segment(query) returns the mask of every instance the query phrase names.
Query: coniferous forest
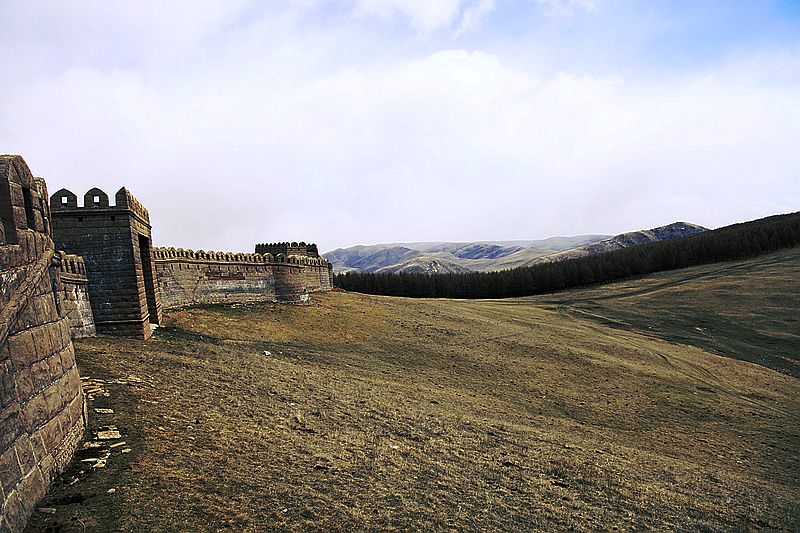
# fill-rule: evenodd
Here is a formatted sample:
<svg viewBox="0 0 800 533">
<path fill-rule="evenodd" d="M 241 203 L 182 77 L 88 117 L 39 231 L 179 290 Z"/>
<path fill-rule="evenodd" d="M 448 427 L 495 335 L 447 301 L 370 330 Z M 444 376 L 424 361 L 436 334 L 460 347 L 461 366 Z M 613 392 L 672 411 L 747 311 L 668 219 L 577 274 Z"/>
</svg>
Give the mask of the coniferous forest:
<svg viewBox="0 0 800 533">
<path fill-rule="evenodd" d="M 674 240 L 654 242 L 605 253 L 494 272 L 478 272 L 439 274 L 408 273 L 384 274 L 351 272 L 335 275 L 335 285 L 344 290 L 378 295 L 443 298 L 498 298 L 527 296 L 552 292 L 579 286 L 600 283 L 662 271 L 683 268 L 701 264 L 743 259 L 784 248 L 800 245 L 800 211 L 732 225 Z"/>
</svg>

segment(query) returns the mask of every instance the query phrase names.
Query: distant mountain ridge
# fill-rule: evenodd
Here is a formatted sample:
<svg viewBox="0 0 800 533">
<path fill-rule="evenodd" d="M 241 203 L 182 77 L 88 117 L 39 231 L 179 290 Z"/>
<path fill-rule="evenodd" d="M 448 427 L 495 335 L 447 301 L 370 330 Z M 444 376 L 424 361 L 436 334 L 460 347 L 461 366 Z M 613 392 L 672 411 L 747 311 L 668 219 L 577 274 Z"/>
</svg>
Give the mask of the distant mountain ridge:
<svg viewBox="0 0 800 533">
<path fill-rule="evenodd" d="M 533 259 L 528 265 L 544 262 L 561 260 L 607 252 L 651 242 L 671 240 L 706 231 L 708 229 L 695 224 L 683 222 L 677 222 L 647 230 L 642 230 L 623 233 L 603 240 L 555 253 Z"/>
<path fill-rule="evenodd" d="M 531 265 L 544 261 L 551 261 L 599 253 L 659 240 L 668 240 L 694 234 L 707 229 L 697 225 L 683 222 L 675 223 L 647 230 L 633 231 L 614 236 L 598 235 L 560 236 L 537 240 L 459 242 L 436 242 L 390 243 L 336 249 L 322 255 L 333 264 L 335 273 L 353 271 L 383 273 L 448 273 L 501 270 Z"/>
<path fill-rule="evenodd" d="M 541 240 L 507 241 L 445 242 L 390 243 L 370 245 L 361 245 L 333 250 L 322 255 L 332 263 L 335 272 L 340 273 L 351 271 L 374 272 L 396 272 L 405 271 L 418 272 L 421 265 L 430 264 L 429 272 L 459 272 L 473 270 L 483 271 L 520 266 L 537 257 L 601 240 L 609 235 L 583 235 L 570 237 L 553 237 Z"/>
</svg>

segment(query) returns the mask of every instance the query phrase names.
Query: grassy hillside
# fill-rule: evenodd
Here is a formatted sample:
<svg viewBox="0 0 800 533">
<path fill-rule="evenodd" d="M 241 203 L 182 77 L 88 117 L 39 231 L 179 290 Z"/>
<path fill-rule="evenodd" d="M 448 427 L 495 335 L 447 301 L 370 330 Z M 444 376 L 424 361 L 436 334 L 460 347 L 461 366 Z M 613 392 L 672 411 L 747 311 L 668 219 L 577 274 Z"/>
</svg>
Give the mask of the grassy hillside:
<svg viewBox="0 0 800 533">
<path fill-rule="evenodd" d="M 55 514 L 37 514 L 30 529 L 38 532 L 57 523 L 65 531 L 132 531 L 393 530 L 594 530 L 603 529 L 725 530 L 800 529 L 800 381 L 789 375 L 708 351 L 747 354 L 746 347 L 797 342 L 797 250 L 738 263 L 669 272 L 636 281 L 534 299 L 469 301 L 405 299 L 338 293 L 316 296 L 309 306 L 218 306 L 168 312 L 168 323 L 149 343 L 104 337 L 76 342 L 78 361 L 94 395 L 89 407 L 115 410 L 92 415 L 91 427 L 116 426 L 126 444 L 110 449 L 108 443 L 84 451 L 43 506 L 56 508 Z M 106 468 L 92 468 L 91 458 L 109 456 Z"/>
<path fill-rule="evenodd" d="M 639 331 L 673 341 L 701 347 L 709 351 L 752 362 L 800 378 L 800 250 L 800 246 L 749 260 L 701 266 L 650 277 L 533 298 L 536 303 L 558 305 L 562 311 L 572 315 L 596 320 L 613 327 Z"/>
</svg>

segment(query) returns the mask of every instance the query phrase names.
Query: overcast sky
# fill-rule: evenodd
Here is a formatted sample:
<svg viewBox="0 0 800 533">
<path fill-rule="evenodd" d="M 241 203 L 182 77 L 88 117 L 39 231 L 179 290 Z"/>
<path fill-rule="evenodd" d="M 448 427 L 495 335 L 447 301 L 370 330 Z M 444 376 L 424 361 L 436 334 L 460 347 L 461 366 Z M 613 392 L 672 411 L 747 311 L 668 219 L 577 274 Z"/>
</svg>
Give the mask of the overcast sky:
<svg viewBox="0 0 800 533">
<path fill-rule="evenodd" d="M 255 242 L 286 240 L 317 241 L 322 249 L 381 242 L 531 239 L 583 233 L 615 233 L 683 220 L 711 227 L 800 209 L 800 1 L 476 0 L 97 1 L 0 1 L 0 153 L 21 153 L 35 174 L 46 178 L 51 193 L 65 186 L 80 196 L 93 185 L 112 193 L 125 184 L 150 210 L 155 244 L 219 250 L 251 251 Z"/>
</svg>

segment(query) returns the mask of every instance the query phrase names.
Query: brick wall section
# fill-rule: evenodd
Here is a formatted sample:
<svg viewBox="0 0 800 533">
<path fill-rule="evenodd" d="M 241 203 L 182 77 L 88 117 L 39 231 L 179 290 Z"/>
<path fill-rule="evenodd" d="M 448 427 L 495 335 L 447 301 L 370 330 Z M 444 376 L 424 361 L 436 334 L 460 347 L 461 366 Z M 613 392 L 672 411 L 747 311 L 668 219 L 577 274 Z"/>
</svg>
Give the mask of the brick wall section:
<svg viewBox="0 0 800 533">
<path fill-rule="evenodd" d="M 62 309 L 68 320 L 72 339 L 94 336 L 96 332 L 89 295 L 88 282 L 84 261 L 82 257 L 57 251 L 56 255 L 59 265 L 61 285 Z"/>
<path fill-rule="evenodd" d="M 303 300 L 308 293 L 332 290 L 332 268 L 329 262 L 321 258 L 286 256 L 282 255 L 195 251 L 171 248 L 159 248 L 154 251 L 159 290 L 165 309 L 196 304 L 259 302 L 293 302 Z"/>
<path fill-rule="evenodd" d="M 50 219 L 45 181 L 34 177 L 20 156 L 0 156 L 0 249 L 0 430 L 0 497 L 2 501 L 0 516 L 0 531 L 21 532 L 37 502 L 44 496 L 53 478 L 64 470 L 82 436 L 84 427 L 82 391 L 69 332 L 69 326 L 61 305 L 59 267 L 54 260 L 54 246 L 50 234 Z"/>
<path fill-rule="evenodd" d="M 53 237 L 57 248 L 84 258 L 91 306 L 97 332 L 149 338 L 152 331 L 150 323 L 161 323 L 161 305 L 155 279 L 155 267 L 151 250 L 151 225 L 147 211 L 124 186 L 115 195 L 116 204 L 112 206 L 106 193 L 96 188 L 90 189 L 84 196 L 83 208 L 79 206 L 77 196 L 64 188 L 53 194 L 50 200 L 53 219 Z"/>
</svg>

